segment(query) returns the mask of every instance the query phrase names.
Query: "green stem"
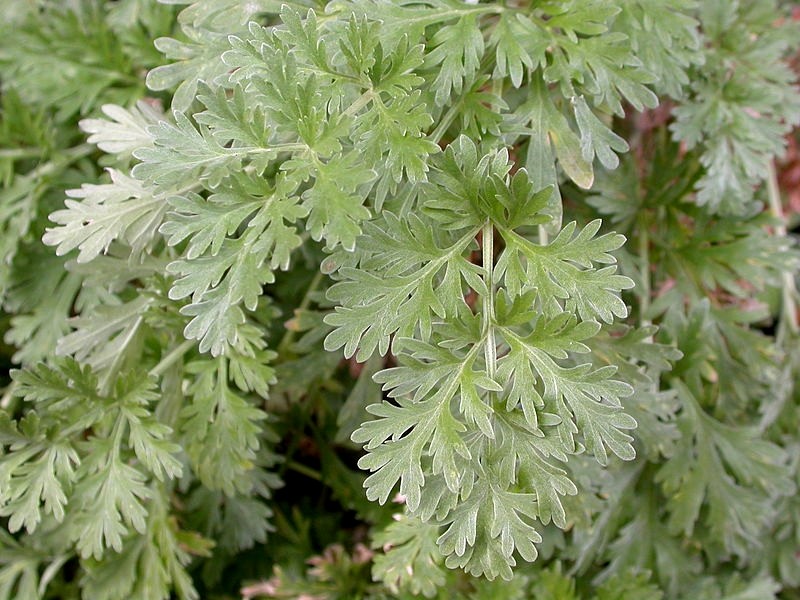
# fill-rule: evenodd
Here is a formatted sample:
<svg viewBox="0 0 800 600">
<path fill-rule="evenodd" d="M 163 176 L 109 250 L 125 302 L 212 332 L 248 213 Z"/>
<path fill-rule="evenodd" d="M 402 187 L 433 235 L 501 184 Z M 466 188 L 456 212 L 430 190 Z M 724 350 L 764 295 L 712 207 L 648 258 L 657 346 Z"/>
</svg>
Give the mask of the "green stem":
<svg viewBox="0 0 800 600">
<path fill-rule="evenodd" d="M 545 225 L 538 225 L 539 241 L 539 245 L 545 246 L 549 244 L 549 236 Z"/>
<path fill-rule="evenodd" d="M 184 340 L 182 343 L 174 348 L 160 360 L 158 364 L 149 371 L 149 376 L 158 378 L 163 374 L 192 348 L 196 345 L 194 340 Z"/>
<path fill-rule="evenodd" d="M 278 152 L 305 152 L 309 150 L 309 147 L 305 143 L 299 142 L 297 143 L 282 143 L 267 147 L 257 148 L 247 148 L 243 149 L 245 154 L 260 154 Z"/>
<path fill-rule="evenodd" d="M 125 430 L 126 419 L 122 417 L 121 410 L 117 414 L 117 419 L 115 423 L 110 437 L 112 438 L 112 460 L 119 460 L 123 437 Z"/>
<path fill-rule="evenodd" d="M 573 577 L 583 574 L 589 567 L 598 550 L 602 548 L 604 534 L 607 530 L 608 523 L 617 518 L 624 506 L 623 500 L 626 495 L 632 493 L 647 463 L 643 461 L 639 461 L 632 463 L 628 463 L 617 481 L 620 484 L 607 500 L 607 509 L 601 513 L 588 538 L 582 543 L 580 551 L 572 567 L 567 574 Z"/>
<path fill-rule="evenodd" d="M 286 461 L 287 468 L 304 475 L 308 477 L 317 481 L 322 481 L 322 477 L 321 473 L 301 463 L 297 462 L 293 460 Z"/>
<path fill-rule="evenodd" d="M 219 386 L 225 390 L 229 389 L 228 388 L 228 364 L 227 360 L 225 356 L 221 356 L 217 359 L 218 365 L 218 382 Z"/>
<path fill-rule="evenodd" d="M 350 116 L 354 115 L 373 100 L 377 98 L 377 95 L 373 89 L 369 88 L 363 93 L 343 112 L 343 116 Z"/>
<path fill-rule="evenodd" d="M 782 298 L 782 318 L 794 335 L 800 331 L 800 326 L 798 322 L 796 301 L 798 294 L 793 274 L 787 271 L 783 273 Z M 780 191 L 778 184 L 777 175 L 773 161 L 769 161 L 767 168 L 767 186 L 770 209 L 779 222 L 775 229 L 776 234 L 785 239 L 787 235 L 786 219 L 783 213 Z"/>
<path fill-rule="evenodd" d="M 295 311 L 296 314 L 307 309 L 311 302 L 311 297 L 321 283 L 323 278 L 323 273 L 318 270 L 308 287 L 301 302 Z M 294 341 L 297 332 L 288 328 L 286 332 L 280 341 L 276 349 L 279 355 L 286 352 Z"/>
<path fill-rule="evenodd" d="M 126 350 L 128 345 L 135 337 L 139 329 L 144 322 L 144 318 L 140 315 L 136 320 L 134 324 L 120 341 L 121 343 L 118 349 L 115 357 L 105 372 L 100 381 L 101 387 L 101 392 L 106 395 L 112 393 L 115 376 L 121 372 L 120 367 L 126 356 Z"/>
<path fill-rule="evenodd" d="M 38 148 L 12 148 L 10 149 L 0 149 L 0 160 L 5 159 L 10 159 L 14 160 L 30 158 L 38 158 L 42 156 L 42 150 Z"/>
<path fill-rule="evenodd" d="M 365 82 L 363 80 L 351 75 L 345 73 L 341 73 L 330 69 L 321 67 L 317 65 L 307 66 L 309 65 L 298 65 L 297 69 L 300 71 L 326 76 L 353 84 L 357 84 L 363 86 Z"/>
<path fill-rule="evenodd" d="M 18 386 L 17 381 L 12 381 L 6 388 L 0 400 L 0 409 L 7 410 L 11 403 L 15 391 Z"/>
<path fill-rule="evenodd" d="M 450 108 L 440 120 L 437 126 L 430 136 L 430 140 L 437 145 L 459 112 L 460 110 L 460 103 L 456 102 Z"/>
<path fill-rule="evenodd" d="M 83 144 L 64 150 L 60 150 L 57 157 L 50 161 L 41 164 L 31 171 L 22 176 L 33 180 L 52 175 L 59 172 L 69 165 L 84 157 L 89 155 L 96 150 L 91 144 Z"/>
<path fill-rule="evenodd" d="M 494 328 L 495 320 L 493 268 L 494 254 L 493 245 L 494 229 L 492 221 L 487 221 L 484 225 L 482 231 L 482 262 L 485 273 L 485 280 L 487 292 L 483 299 L 483 324 L 485 341 L 485 357 L 488 377 L 494 380 L 496 372 L 496 344 Z"/>
<path fill-rule="evenodd" d="M 640 307 L 640 326 L 646 326 L 651 324 L 647 316 L 649 310 L 652 292 L 651 288 L 649 247 L 650 243 L 647 225 L 640 220 L 639 225 L 639 249 L 641 288 Z"/>
</svg>

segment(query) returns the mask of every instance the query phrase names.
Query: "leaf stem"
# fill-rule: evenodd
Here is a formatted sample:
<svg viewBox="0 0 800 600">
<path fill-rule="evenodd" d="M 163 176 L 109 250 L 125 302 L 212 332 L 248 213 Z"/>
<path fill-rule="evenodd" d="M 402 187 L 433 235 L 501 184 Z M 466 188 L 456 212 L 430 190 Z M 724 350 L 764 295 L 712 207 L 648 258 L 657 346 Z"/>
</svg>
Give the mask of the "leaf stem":
<svg viewBox="0 0 800 600">
<path fill-rule="evenodd" d="M 650 306 L 651 296 L 650 263 L 649 248 L 650 244 L 649 233 L 646 223 L 642 223 L 643 219 L 639 220 L 639 248 L 640 270 L 640 276 L 642 288 L 640 298 L 640 326 L 646 326 L 651 324 L 647 316 Z"/>
<path fill-rule="evenodd" d="M 458 114 L 461 107 L 459 102 L 455 102 L 439 121 L 437 126 L 430 136 L 430 141 L 437 144 L 441 141 L 441 139 Z"/>
<path fill-rule="evenodd" d="M 120 343 L 114 358 L 101 379 L 101 392 L 104 394 L 110 394 L 113 389 L 115 378 L 121 371 L 120 367 L 125 360 L 127 347 L 136 336 L 137 333 L 144 322 L 143 315 L 149 303 L 144 306 L 144 307 L 134 323 L 125 334 Z"/>
<path fill-rule="evenodd" d="M 195 340 L 184 340 L 183 342 L 174 348 L 160 360 L 158 364 L 149 371 L 148 375 L 152 377 L 158 377 L 162 375 L 195 345 Z"/>
<path fill-rule="evenodd" d="M 572 567 L 568 572 L 569 576 L 573 577 L 583 574 L 589 567 L 593 559 L 605 548 L 607 541 L 603 539 L 609 522 L 616 518 L 623 510 L 623 498 L 632 492 L 642 473 L 647 463 L 643 461 L 637 461 L 624 467 L 618 478 L 619 485 L 606 501 L 607 509 L 602 512 L 593 530 L 581 547 L 580 551 Z"/>
<path fill-rule="evenodd" d="M 126 419 L 123 415 L 123 408 L 121 406 L 117 415 L 117 419 L 114 425 L 110 437 L 113 445 L 110 457 L 109 458 L 114 461 L 118 461 L 120 457 L 122 442 L 126 427 Z"/>
<path fill-rule="evenodd" d="M 0 400 L 0 409 L 7 410 L 9 407 L 14 396 L 14 393 L 18 385 L 17 381 L 11 381 L 5 390 Z"/>
<path fill-rule="evenodd" d="M 308 287 L 301 302 L 295 310 L 296 314 L 307 309 L 311 302 L 311 297 L 313 293 L 319 286 L 322 281 L 323 275 L 322 271 L 317 271 L 314 277 Z M 293 342 L 297 331 L 288 328 L 286 332 L 282 337 L 276 349 L 279 355 L 286 352 Z"/>
<path fill-rule="evenodd" d="M 800 326 L 798 322 L 796 301 L 798 294 L 793 273 L 785 270 L 782 275 L 783 282 L 782 289 L 782 319 L 787 323 L 790 330 L 794 335 L 800 332 Z M 774 216 L 780 221 L 775 230 L 776 234 L 783 238 L 787 237 L 786 219 L 782 208 L 782 204 L 775 166 L 773 161 L 769 161 L 767 167 L 767 187 L 770 209 Z"/>
<path fill-rule="evenodd" d="M 29 158 L 38 158 L 42 156 L 43 152 L 41 148 L 12 148 L 8 149 L 0 149 L 0 160 L 7 159 L 15 160 Z"/>
<path fill-rule="evenodd" d="M 96 149 L 91 145 L 86 143 L 71 148 L 59 151 L 58 156 L 49 161 L 40 164 L 32 170 L 20 176 L 32 180 L 49 176 L 59 172 L 69 165 L 93 153 Z"/>
<path fill-rule="evenodd" d="M 378 97 L 373 88 L 369 88 L 356 99 L 342 114 L 344 116 L 350 116 L 354 115 L 371 101 Z"/>
<path fill-rule="evenodd" d="M 297 143 L 281 143 L 266 147 L 236 148 L 232 149 L 232 153 L 257 154 L 268 154 L 276 152 L 305 152 L 309 150 L 309 147 L 305 143 L 299 142 Z"/>
<path fill-rule="evenodd" d="M 493 269 L 494 253 L 493 245 L 494 229 L 492 221 L 488 219 L 482 230 L 482 264 L 484 269 L 487 292 L 483 299 L 483 323 L 485 342 L 485 355 L 487 374 L 490 379 L 494 379 L 496 374 L 496 343 L 494 329 L 495 318 Z"/>
<path fill-rule="evenodd" d="M 545 225 L 539 225 L 538 228 L 539 239 L 539 243 L 541 246 L 545 246 L 549 244 L 549 236 Z"/>
<path fill-rule="evenodd" d="M 308 477 L 317 481 L 322 481 L 322 475 L 317 471 L 303 464 L 293 460 L 286 461 L 287 468 L 304 475 Z"/>
<path fill-rule="evenodd" d="M 218 376 L 218 384 L 226 390 L 228 389 L 228 363 L 227 359 L 223 354 L 217 358 L 218 366 L 217 372 Z"/>
</svg>

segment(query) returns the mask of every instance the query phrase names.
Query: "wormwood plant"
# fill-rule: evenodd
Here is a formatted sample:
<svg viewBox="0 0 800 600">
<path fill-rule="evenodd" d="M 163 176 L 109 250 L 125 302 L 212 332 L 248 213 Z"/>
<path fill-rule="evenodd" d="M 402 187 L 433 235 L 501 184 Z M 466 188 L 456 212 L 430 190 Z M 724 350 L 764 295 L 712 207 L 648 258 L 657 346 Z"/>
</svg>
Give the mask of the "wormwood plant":
<svg viewBox="0 0 800 600">
<path fill-rule="evenodd" d="M 796 253 L 781 205 L 775 164 L 800 113 L 800 98 L 789 62 L 800 34 L 783 4 L 770 0 L 564 0 L 477 2 L 454 0 L 252 0 L 75 0 L 71 2 L 2 0 L 0 200 L 0 276 L 7 361 L 15 363 L 0 411 L 0 517 L 0 598 L 328 598 L 746 599 L 798 598 L 798 467 Z"/>
</svg>

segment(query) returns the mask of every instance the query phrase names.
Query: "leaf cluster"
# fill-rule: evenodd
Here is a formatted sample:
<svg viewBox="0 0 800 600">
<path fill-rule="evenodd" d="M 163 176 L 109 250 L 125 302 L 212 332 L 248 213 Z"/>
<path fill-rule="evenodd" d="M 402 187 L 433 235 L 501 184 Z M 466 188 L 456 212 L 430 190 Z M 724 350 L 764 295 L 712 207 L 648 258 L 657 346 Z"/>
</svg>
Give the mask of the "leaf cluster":
<svg viewBox="0 0 800 600">
<path fill-rule="evenodd" d="M 793 279 L 799 262 L 773 170 L 800 108 L 790 54 L 797 51 L 796 24 L 776 0 L 595 0 L 472 2 L 457 0 L 160 0 L 0 2 L 0 292 L 5 390 L 0 405 L 0 600 L 7 598 L 366 598 L 708 599 L 793 598 L 800 581 L 795 555 L 798 537 L 797 294 Z"/>
</svg>

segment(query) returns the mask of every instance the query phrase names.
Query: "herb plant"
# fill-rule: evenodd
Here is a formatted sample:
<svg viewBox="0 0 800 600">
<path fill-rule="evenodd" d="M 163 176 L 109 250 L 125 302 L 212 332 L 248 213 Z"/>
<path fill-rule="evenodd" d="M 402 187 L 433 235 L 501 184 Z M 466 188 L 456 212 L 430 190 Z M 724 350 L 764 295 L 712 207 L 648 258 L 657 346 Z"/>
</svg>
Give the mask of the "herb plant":
<svg viewBox="0 0 800 600">
<path fill-rule="evenodd" d="M 777 183 L 779 160 L 800 116 L 800 98 L 791 64 L 800 34 L 787 4 L 769 0 L 557 0 L 477 2 L 458 0 L 117 0 L 0 0 L 0 141 L 0 300 L 9 378 L 0 405 L 0 599 L 321 598 L 754 599 L 800 597 L 800 543 L 798 371 L 797 254 Z"/>
</svg>

